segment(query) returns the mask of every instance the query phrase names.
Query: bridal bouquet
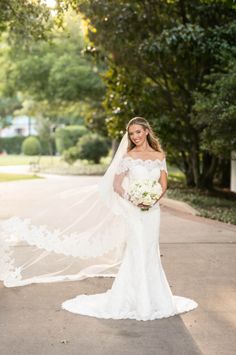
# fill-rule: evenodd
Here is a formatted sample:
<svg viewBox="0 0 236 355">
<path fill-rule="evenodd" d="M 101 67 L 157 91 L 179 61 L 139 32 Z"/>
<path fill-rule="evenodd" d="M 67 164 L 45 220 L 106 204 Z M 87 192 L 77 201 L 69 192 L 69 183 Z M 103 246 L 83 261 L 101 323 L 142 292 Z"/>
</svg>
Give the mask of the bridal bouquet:
<svg viewBox="0 0 236 355">
<path fill-rule="evenodd" d="M 150 208 L 162 194 L 162 188 L 160 184 L 155 180 L 148 179 L 144 180 L 136 180 L 130 184 L 130 185 L 127 192 L 129 195 L 129 199 L 133 204 L 137 206 L 140 204 L 142 204 L 148 207 L 144 207 L 140 209 L 145 210 L 146 210 Z"/>
</svg>

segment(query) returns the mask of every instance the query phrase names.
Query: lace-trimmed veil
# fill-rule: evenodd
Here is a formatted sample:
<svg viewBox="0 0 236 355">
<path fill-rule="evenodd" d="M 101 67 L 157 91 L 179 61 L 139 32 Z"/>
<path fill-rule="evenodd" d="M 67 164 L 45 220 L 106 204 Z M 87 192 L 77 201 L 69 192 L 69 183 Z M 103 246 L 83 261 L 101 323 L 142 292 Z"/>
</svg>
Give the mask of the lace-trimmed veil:
<svg viewBox="0 0 236 355">
<path fill-rule="evenodd" d="M 39 283 L 75 280 L 80 280 L 88 277 L 101 276 L 115 276 L 123 254 L 126 236 L 126 228 L 120 204 L 122 198 L 113 191 L 113 182 L 116 171 L 123 156 L 127 151 L 128 143 L 127 133 L 124 134 L 113 160 L 99 184 L 86 186 L 78 189 L 69 190 L 65 193 L 57 194 L 48 201 L 46 194 L 41 208 L 36 211 L 34 204 L 17 216 L 0 222 L 0 278 L 7 287 L 21 286 L 33 283 Z M 44 207 L 47 202 L 47 208 Z"/>
</svg>

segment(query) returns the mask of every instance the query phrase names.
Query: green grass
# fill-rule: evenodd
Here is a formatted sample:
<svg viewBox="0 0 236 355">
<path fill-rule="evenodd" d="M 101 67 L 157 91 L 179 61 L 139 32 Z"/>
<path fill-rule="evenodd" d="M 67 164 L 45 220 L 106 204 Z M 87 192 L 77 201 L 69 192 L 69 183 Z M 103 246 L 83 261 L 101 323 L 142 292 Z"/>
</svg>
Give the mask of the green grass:
<svg viewBox="0 0 236 355">
<path fill-rule="evenodd" d="M 198 211 L 198 215 L 208 218 L 236 225 L 236 198 L 232 197 L 222 197 L 222 192 L 216 191 L 210 191 L 193 188 L 186 187 L 185 182 L 184 176 L 180 174 L 176 175 L 173 173 L 169 175 L 169 186 L 166 195 L 169 198 L 186 202 L 187 203 Z"/>
<path fill-rule="evenodd" d="M 19 165 L 27 165 L 31 163 L 29 162 L 37 162 L 38 160 L 38 156 L 34 156 L 14 155 L 5 155 L 7 156 L 2 155 L 1 157 L 0 155 L 0 166 Z M 43 156 L 41 157 L 40 158 L 40 164 L 46 165 L 50 165 L 58 162 L 59 160 L 60 162 L 60 157 Z"/>
<path fill-rule="evenodd" d="M 101 164 L 94 164 L 85 160 L 81 161 L 78 161 L 72 165 L 70 165 L 64 161 L 60 156 L 41 156 L 40 158 L 36 156 L 11 155 L 10 155 L 5 156 L 0 156 L 0 166 L 21 165 L 30 165 L 30 163 L 39 163 L 40 168 L 40 172 L 46 173 L 66 175 L 103 175 L 105 172 L 110 161 L 110 157 L 101 159 Z"/>
<path fill-rule="evenodd" d="M 47 161 L 40 161 L 40 171 L 42 172 L 54 174 L 67 175 L 103 175 L 108 167 L 110 160 L 109 156 L 101 159 L 101 163 L 99 164 L 95 164 L 90 162 L 86 160 L 80 160 L 76 161 L 73 165 L 71 165 L 67 163 L 60 158 L 55 160 L 50 164 L 49 165 Z"/>
<path fill-rule="evenodd" d="M 29 180 L 42 178 L 35 175 L 18 174 L 2 173 L 0 173 L 0 182 L 19 181 L 17 180 Z"/>
<path fill-rule="evenodd" d="M 172 183 L 174 182 L 181 183 L 185 184 L 185 177 L 183 173 L 178 169 L 174 167 L 169 167 L 168 170 L 168 181 L 169 179 Z"/>
</svg>

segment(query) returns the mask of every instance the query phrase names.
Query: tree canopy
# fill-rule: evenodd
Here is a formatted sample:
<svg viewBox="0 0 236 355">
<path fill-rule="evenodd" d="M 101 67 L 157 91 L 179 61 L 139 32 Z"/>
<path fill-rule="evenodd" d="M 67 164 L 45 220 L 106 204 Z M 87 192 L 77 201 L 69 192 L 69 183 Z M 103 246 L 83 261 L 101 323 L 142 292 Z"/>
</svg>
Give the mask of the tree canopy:
<svg viewBox="0 0 236 355">
<path fill-rule="evenodd" d="M 72 124 L 81 122 L 82 117 L 88 116 L 88 120 L 92 118 L 91 110 L 101 112 L 101 102 L 105 91 L 105 87 L 98 73 L 103 70 L 87 56 L 84 50 L 86 45 L 82 30 L 82 19 L 70 10 L 64 16 L 63 28 L 53 27 L 47 37 L 47 40 L 33 40 L 22 48 L 17 44 L 8 44 L 7 39 L 2 40 L 2 48 L 0 51 L 0 60 L 2 64 L 0 71 L 0 76 L 1 80 L 0 89 L 3 98 L 13 97 L 17 96 L 22 106 L 21 113 L 32 115 L 38 117 L 50 118 L 53 124 L 65 123 Z M 102 124 L 101 130 L 106 125 Z"/>
<path fill-rule="evenodd" d="M 8 112 L 18 105 L 19 97 L 24 109 L 29 112 L 43 112 L 43 116 L 57 122 L 68 115 L 74 124 L 77 118 L 85 114 L 90 126 L 105 133 L 105 116 L 101 106 L 101 101 L 106 112 L 106 126 L 110 135 L 116 138 L 121 136 L 129 119 L 137 115 L 146 117 L 154 128 L 168 154 L 169 161 L 175 164 L 185 173 L 188 185 L 211 188 L 214 178 L 225 160 L 229 160 L 231 150 L 236 149 L 235 103 L 236 33 L 236 5 L 234 0 L 134 0 L 57 0 L 56 12 L 52 14 L 43 1 L 14 0 L 10 2 L 2 1 L 0 5 L 0 30 L 2 34 L 2 43 L 0 51 L 0 88 L 1 98 L 0 109 L 4 112 Z M 96 63 L 88 59 L 87 53 L 97 59 Z M 71 6 L 76 13 L 70 11 Z"/>
<path fill-rule="evenodd" d="M 205 103 L 205 114 L 200 117 L 204 122 L 204 131 L 197 118 L 200 114 L 199 101 L 207 92 L 217 90 L 217 83 L 209 89 L 209 75 L 221 74 L 226 73 L 229 63 L 236 60 L 236 14 L 233 1 L 203 1 L 197 0 L 189 1 L 181 0 L 171 1 L 163 0 L 159 1 L 149 0 L 140 1 L 89 0 L 85 1 L 72 1 L 89 20 L 89 38 L 98 53 L 104 56 L 109 66 L 109 70 L 104 77 L 108 88 L 104 104 L 109 114 L 107 122 L 110 133 L 114 136 L 118 136 L 124 130 L 125 124 L 131 117 L 137 115 L 146 117 L 151 122 L 162 141 L 165 148 L 169 152 L 169 159 L 184 171 L 189 185 L 204 186 L 211 187 L 215 172 L 223 157 L 229 158 L 230 149 L 236 149 L 235 134 L 233 130 L 229 132 L 227 143 L 220 147 L 219 139 L 217 153 L 212 144 L 206 144 L 206 140 L 211 138 L 209 132 L 214 132 L 214 136 L 221 135 L 221 125 L 213 123 L 223 117 L 219 114 L 212 120 L 206 113 L 211 108 Z M 232 116 L 224 114 L 224 125 L 232 124 Z"/>
<path fill-rule="evenodd" d="M 50 27 L 48 21 L 50 17 L 50 12 L 48 6 L 40 0 L 28 1 L 30 0 L 0 0 L 0 34 L 6 31 L 9 31 L 12 37 L 20 38 L 26 40 L 34 38 L 35 39 L 40 39 L 45 38 L 46 30 Z"/>
</svg>

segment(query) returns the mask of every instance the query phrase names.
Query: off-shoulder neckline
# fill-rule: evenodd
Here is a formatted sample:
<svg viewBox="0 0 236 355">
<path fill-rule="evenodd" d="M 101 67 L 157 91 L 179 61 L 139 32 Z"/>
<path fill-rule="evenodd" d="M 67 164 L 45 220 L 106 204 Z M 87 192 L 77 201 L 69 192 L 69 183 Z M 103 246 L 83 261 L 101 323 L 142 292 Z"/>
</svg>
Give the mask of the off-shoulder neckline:
<svg viewBox="0 0 236 355">
<path fill-rule="evenodd" d="M 146 161 L 155 162 L 157 161 L 162 162 L 166 159 L 164 157 L 162 160 L 157 158 L 155 159 L 148 159 L 134 158 L 130 156 L 126 156 L 122 158 L 125 159 L 130 159 L 136 161 L 141 161 L 145 162 Z"/>
</svg>

